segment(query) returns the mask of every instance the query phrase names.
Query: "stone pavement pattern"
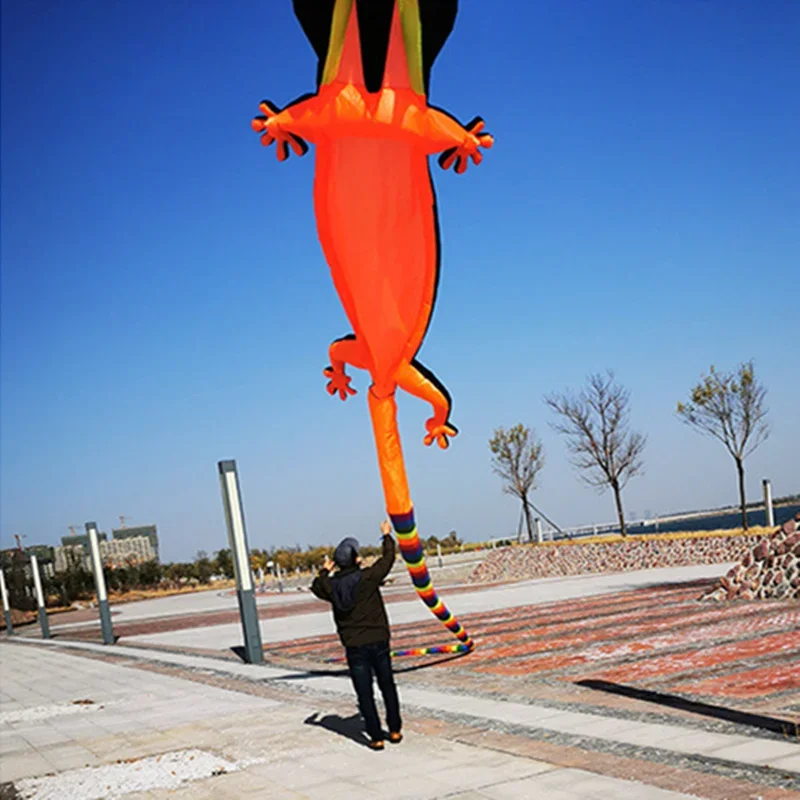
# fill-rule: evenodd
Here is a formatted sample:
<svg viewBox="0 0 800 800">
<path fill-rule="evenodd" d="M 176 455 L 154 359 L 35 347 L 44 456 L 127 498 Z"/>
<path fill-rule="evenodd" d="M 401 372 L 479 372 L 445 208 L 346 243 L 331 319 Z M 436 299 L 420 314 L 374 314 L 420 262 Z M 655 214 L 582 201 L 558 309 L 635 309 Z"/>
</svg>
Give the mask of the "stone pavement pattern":
<svg viewBox="0 0 800 800">
<path fill-rule="evenodd" d="M 454 593 L 452 588 L 440 591 L 454 614 L 463 622 L 467 615 L 491 611 L 503 612 L 533 603 L 593 596 L 632 589 L 657 582 L 669 582 L 716 578 L 733 563 L 610 574 L 591 575 L 544 579 L 489 588 L 470 587 L 471 591 Z M 207 627 L 195 627 L 164 632 L 140 632 L 130 638 L 124 637 L 124 627 L 116 631 L 127 643 L 164 645 L 170 647 L 227 649 L 242 644 L 241 624 L 237 621 L 231 624 L 208 623 Z M 296 603 L 297 616 L 284 616 L 282 611 L 276 615 L 276 606 L 267 607 L 259 623 L 263 643 L 334 633 L 330 611 L 319 600 L 314 603 L 315 613 L 306 613 L 306 604 Z M 428 608 L 415 596 L 408 600 L 399 592 L 396 601 L 391 593 L 387 599 L 387 613 L 393 626 L 415 622 L 435 622 Z M 95 630 L 94 636 L 99 641 L 99 632 Z M 53 626 L 54 633 L 59 627 Z"/>
<path fill-rule="evenodd" d="M 697 601 L 707 583 L 655 585 L 606 595 L 461 616 L 464 625 L 476 641 L 476 651 L 468 656 L 432 663 L 430 658 L 397 661 L 397 669 L 427 666 L 408 677 L 415 683 L 435 686 L 468 687 L 471 694 L 497 696 L 500 678 L 504 697 L 560 698 L 566 702 L 590 703 L 602 702 L 596 691 L 575 686 L 583 681 L 603 681 L 749 712 L 770 715 L 800 725 L 800 606 L 796 601 L 774 600 L 743 604 L 709 605 Z M 343 655 L 337 636 L 330 635 L 266 644 L 265 655 L 277 663 L 320 669 L 326 661 Z M 398 649 L 447 641 L 435 619 L 393 628 L 393 646 Z"/>
<path fill-rule="evenodd" d="M 71 655 L 53 647 L 3 643 L 0 650 L 3 677 L 0 704 L 2 769 L 0 780 L 14 783 L 22 795 L 70 799 L 64 788 L 75 785 L 77 770 L 83 782 L 79 800 L 106 796 L 106 787 L 91 781 L 103 766 L 131 760 L 131 775 L 151 767 L 147 757 L 173 752 L 172 760 L 162 762 L 176 767 L 180 757 L 215 760 L 233 770 L 203 778 L 177 789 L 168 787 L 127 794 L 128 798 L 190 797 L 195 798 L 382 798 L 527 798 L 545 794 L 552 800 L 579 798 L 640 798 L 644 800 L 676 800 L 692 796 L 574 768 L 562 768 L 546 762 L 409 731 L 402 745 L 374 754 L 355 741 L 360 724 L 354 719 L 328 713 L 312 700 L 282 702 L 183 679 Z M 27 779 L 55 772 L 52 778 L 33 782 Z M 170 770 L 162 767 L 162 776 L 169 782 Z M 74 705 L 75 700 L 93 700 L 91 704 Z"/>
<path fill-rule="evenodd" d="M 716 606 L 697 601 L 721 570 L 719 565 L 543 580 L 459 594 L 452 603 L 478 642 L 477 652 L 458 659 L 397 660 L 395 668 L 410 735 L 400 752 L 419 746 L 423 765 L 439 742 L 483 752 L 487 750 L 547 765 L 547 771 L 522 779 L 540 781 L 547 775 L 578 770 L 600 780 L 640 780 L 646 787 L 719 800 L 780 800 L 799 797 L 800 745 L 796 739 L 643 701 L 611 695 L 575 684 L 580 678 L 601 676 L 750 710 L 795 719 L 800 708 L 791 667 L 800 652 L 792 637 L 798 630 L 798 603 L 786 600 Z M 354 732 L 352 687 L 342 666 L 324 661 L 341 653 L 328 611 L 306 614 L 307 603 L 294 600 L 270 608 L 297 614 L 261 621 L 269 666 L 242 665 L 228 649 L 241 638 L 239 625 L 199 628 L 128 637 L 112 649 L 87 641 L 69 641 L 76 629 L 60 630 L 56 639 L 44 643 L 30 631 L 19 644 L 0 645 L 0 653 L 29 648 L 48 656 L 79 652 L 86 658 L 127 665 L 123 674 L 175 679 L 187 694 L 183 705 L 201 708 L 210 687 L 228 697 L 269 700 L 279 705 L 253 714 L 273 715 L 285 709 L 293 722 L 282 728 L 288 740 L 294 730 L 309 747 L 328 753 L 328 741 L 309 738 L 309 728 L 336 728 L 343 754 L 357 752 L 356 763 L 373 765 L 373 757 L 394 758 L 398 750 L 374 755 L 345 738 Z M 185 750 L 197 746 L 190 735 L 171 747 L 175 770 L 137 760 L 138 778 L 158 770 L 174 783 L 194 769 L 193 795 L 210 781 L 215 789 L 266 769 L 263 748 L 254 743 L 248 751 L 218 750 L 191 758 Z M 395 626 L 395 645 L 435 644 L 446 635 L 422 604 L 398 599 L 388 607 Z M 33 703 L 33 710 L 8 709 L 10 730 L 42 720 L 46 709 Z M 81 720 L 100 720 L 113 705 L 80 707 Z M 214 756 L 230 774 L 212 778 L 201 771 Z M 619 797 L 631 793 L 627 787 L 604 783 L 599 796 Z M 184 635 L 201 647 L 174 649 Z M 164 602 L 156 614 L 169 614 L 171 603 Z M 151 784 L 140 782 L 141 791 L 156 791 Z M 144 702 L 144 717 L 154 713 Z M 104 772 L 110 786 L 117 778 Z M 131 616 L 147 621 L 131 607 Z M 229 717 L 232 740 L 236 723 Z M 12 753 L 21 744 L 11 739 Z M 206 608 L 217 601 L 202 599 Z M 262 728 L 263 737 L 276 732 Z"/>
<path fill-rule="evenodd" d="M 681 538 L 661 538 L 657 535 L 632 536 L 624 540 L 594 542 L 568 541 L 563 540 L 541 545 L 505 548 L 492 551 L 466 580 L 471 583 L 477 583 L 529 579 L 533 577 L 583 575 L 593 573 L 621 572 L 681 566 L 692 566 L 737 561 L 765 537 L 763 533 L 751 532 L 740 535 L 700 535 Z"/>
</svg>

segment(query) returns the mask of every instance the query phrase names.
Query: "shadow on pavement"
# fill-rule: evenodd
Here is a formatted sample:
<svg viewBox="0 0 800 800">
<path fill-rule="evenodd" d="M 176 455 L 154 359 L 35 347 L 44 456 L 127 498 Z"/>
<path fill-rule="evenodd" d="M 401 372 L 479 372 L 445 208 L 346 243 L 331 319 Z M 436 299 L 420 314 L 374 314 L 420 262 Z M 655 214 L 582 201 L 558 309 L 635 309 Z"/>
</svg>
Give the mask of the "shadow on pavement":
<svg viewBox="0 0 800 800">
<path fill-rule="evenodd" d="M 601 680 L 586 679 L 575 681 L 576 685 L 679 709 L 697 714 L 735 723 L 759 728 L 786 736 L 795 737 L 800 734 L 800 725 L 791 721 L 705 703 L 689 699 L 680 695 L 668 694 Z"/>
<path fill-rule="evenodd" d="M 328 714 L 320 718 L 318 712 L 316 712 L 304 720 L 305 724 L 318 726 L 349 739 L 363 746 L 368 747 L 368 740 L 364 731 L 363 725 L 360 715 L 356 714 L 350 717 L 343 717 L 333 714 Z"/>
</svg>

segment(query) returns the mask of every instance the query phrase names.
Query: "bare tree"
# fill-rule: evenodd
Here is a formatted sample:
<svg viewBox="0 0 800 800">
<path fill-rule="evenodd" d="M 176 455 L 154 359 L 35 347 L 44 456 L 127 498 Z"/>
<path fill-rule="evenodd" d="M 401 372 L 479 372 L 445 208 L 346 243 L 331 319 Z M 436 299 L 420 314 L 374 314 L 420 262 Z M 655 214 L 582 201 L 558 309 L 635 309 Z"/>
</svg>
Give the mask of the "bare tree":
<svg viewBox="0 0 800 800">
<path fill-rule="evenodd" d="M 489 447 L 491 451 L 493 471 L 504 480 L 503 491 L 520 499 L 523 505 L 529 541 L 534 539 L 528 496 L 536 487 L 536 477 L 543 467 L 545 462 L 542 443 L 536 437 L 535 432 L 519 423 L 507 431 L 501 427 L 495 430 L 493 437 L 489 440 Z"/>
<path fill-rule="evenodd" d="M 700 382 L 690 390 L 690 401 L 676 404 L 678 417 L 686 424 L 721 441 L 733 458 L 737 467 L 743 530 L 747 528 L 744 459 L 769 437 L 769 427 L 765 419 L 769 410 L 765 406 L 766 389 L 755 378 L 753 362 L 748 361 L 729 373 L 718 373 L 712 364 L 709 374 L 703 376 Z"/>
<path fill-rule="evenodd" d="M 606 375 L 596 374 L 589 376 L 586 387 L 576 396 L 569 392 L 545 396 L 545 403 L 562 418 L 552 425 L 555 431 L 565 436 L 568 450 L 573 456 L 572 463 L 585 483 L 602 491 L 609 487 L 613 490 L 622 536 L 627 535 L 621 496 L 621 492 L 630 478 L 643 473 L 642 455 L 646 442 L 646 437 L 629 429 L 629 393 L 615 381 L 613 371 L 607 370 Z"/>
</svg>

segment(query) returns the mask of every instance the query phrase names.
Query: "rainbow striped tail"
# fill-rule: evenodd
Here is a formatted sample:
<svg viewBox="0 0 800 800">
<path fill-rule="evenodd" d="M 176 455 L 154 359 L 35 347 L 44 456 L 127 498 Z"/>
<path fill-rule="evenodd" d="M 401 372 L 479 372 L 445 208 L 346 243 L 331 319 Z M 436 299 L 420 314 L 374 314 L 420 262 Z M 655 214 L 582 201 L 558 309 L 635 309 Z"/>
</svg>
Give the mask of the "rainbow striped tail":
<svg viewBox="0 0 800 800">
<path fill-rule="evenodd" d="M 473 649 L 474 645 L 461 643 L 462 644 L 442 645 L 394 650 L 390 652 L 391 658 L 406 657 L 419 657 L 438 654 L 449 654 L 468 653 Z M 340 656 L 325 659 L 325 663 L 341 663 L 347 661 L 346 656 Z"/>
<path fill-rule="evenodd" d="M 368 399 L 387 510 L 397 535 L 400 551 L 410 574 L 417 593 L 434 614 L 463 644 L 463 649 L 468 651 L 474 649 L 474 642 L 436 593 L 426 564 L 422 547 L 417 531 L 399 435 L 396 416 L 397 406 L 393 392 L 387 397 L 378 397 L 371 387 Z"/>
<path fill-rule="evenodd" d="M 437 594 L 432 582 L 418 534 L 413 509 L 406 514 L 390 516 L 397 535 L 400 551 L 409 571 L 414 586 L 419 596 L 446 628 L 470 650 L 474 648 L 474 642 L 463 627 Z"/>
</svg>

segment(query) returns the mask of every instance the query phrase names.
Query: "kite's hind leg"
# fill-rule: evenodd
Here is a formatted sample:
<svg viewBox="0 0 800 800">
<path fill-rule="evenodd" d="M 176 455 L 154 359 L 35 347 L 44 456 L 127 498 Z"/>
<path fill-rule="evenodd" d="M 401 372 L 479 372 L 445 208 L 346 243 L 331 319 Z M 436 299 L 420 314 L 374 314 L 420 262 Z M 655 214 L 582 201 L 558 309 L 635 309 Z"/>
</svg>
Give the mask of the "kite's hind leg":
<svg viewBox="0 0 800 800">
<path fill-rule="evenodd" d="M 323 370 L 324 375 L 329 378 L 327 389 L 328 393 L 333 396 L 338 392 L 341 399 L 345 400 L 350 395 L 356 394 L 356 390 L 350 386 L 351 378 L 345 373 L 345 365 L 350 365 L 359 369 L 368 369 L 367 363 L 363 349 L 354 334 L 350 334 L 332 343 L 329 348 L 330 365 Z"/>
<path fill-rule="evenodd" d="M 449 437 L 457 436 L 458 430 L 449 420 L 452 404 L 450 396 L 446 389 L 431 371 L 415 360 L 410 363 L 405 363 L 399 368 L 396 378 L 399 386 L 405 391 L 412 395 L 428 402 L 432 405 L 434 414 L 425 424 L 427 433 L 424 439 L 425 445 L 431 445 L 435 440 L 442 449 L 449 447 Z"/>
</svg>

